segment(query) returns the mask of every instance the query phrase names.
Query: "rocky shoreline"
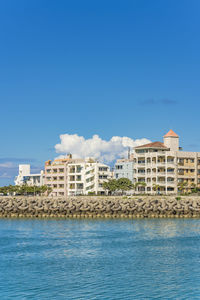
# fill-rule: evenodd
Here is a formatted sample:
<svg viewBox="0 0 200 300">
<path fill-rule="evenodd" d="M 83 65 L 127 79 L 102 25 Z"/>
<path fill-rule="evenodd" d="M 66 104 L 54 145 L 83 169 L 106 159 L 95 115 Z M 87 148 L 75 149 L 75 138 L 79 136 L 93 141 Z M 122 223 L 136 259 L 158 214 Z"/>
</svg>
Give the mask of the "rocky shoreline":
<svg viewBox="0 0 200 300">
<path fill-rule="evenodd" d="M 15 197 L 5 196 L 7 197 L 0 197 L 0 218 L 185 218 L 200 218 L 200 196 L 195 196 L 191 197 L 187 196 L 178 197 L 172 196 L 137 196 L 127 197 L 117 196 L 113 197 L 91 196 L 84 196 L 72 197 L 67 199 L 42 197 L 23 197 L 19 196 Z"/>
</svg>

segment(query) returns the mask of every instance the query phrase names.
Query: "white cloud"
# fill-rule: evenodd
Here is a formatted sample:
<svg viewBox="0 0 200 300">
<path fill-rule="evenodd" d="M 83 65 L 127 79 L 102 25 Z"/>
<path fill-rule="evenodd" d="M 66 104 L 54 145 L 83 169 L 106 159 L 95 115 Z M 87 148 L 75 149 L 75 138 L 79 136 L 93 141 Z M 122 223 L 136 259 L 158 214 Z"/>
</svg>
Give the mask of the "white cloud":
<svg viewBox="0 0 200 300">
<path fill-rule="evenodd" d="M 6 162 L 0 163 L 0 168 L 13 168 L 15 165 L 11 162 L 7 161 L 9 162 Z"/>
<path fill-rule="evenodd" d="M 11 176 L 5 172 L 2 174 L 0 174 L 0 178 L 4 178 L 3 179 L 7 178 L 11 178 Z"/>
<path fill-rule="evenodd" d="M 97 135 L 93 135 L 93 137 L 89 139 L 85 139 L 83 136 L 79 136 L 76 134 L 70 135 L 72 134 L 61 134 L 60 137 L 60 143 L 55 145 L 55 149 L 57 153 L 63 154 L 65 155 L 69 153 L 73 154 L 73 157 L 77 158 L 80 157 L 82 158 L 87 157 L 93 157 L 102 161 L 110 162 L 120 157 L 127 157 L 127 148 L 129 147 L 133 148 L 133 147 L 145 144 L 150 142 L 147 138 L 138 139 L 134 140 L 128 137 L 124 137 L 114 136 L 108 141 L 102 139 Z"/>
</svg>

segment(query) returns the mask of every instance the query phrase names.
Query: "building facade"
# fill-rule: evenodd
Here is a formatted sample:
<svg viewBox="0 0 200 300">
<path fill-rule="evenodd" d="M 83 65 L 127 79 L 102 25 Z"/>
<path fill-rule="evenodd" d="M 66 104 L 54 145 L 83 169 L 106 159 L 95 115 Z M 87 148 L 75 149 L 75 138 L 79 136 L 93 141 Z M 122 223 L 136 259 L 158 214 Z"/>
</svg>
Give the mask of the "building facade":
<svg viewBox="0 0 200 300">
<path fill-rule="evenodd" d="M 26 184 L 30 186 L 42 186 L 44 183 L 44 173 L 42 170 L 40 173 L 36 174 L 31 174 L 30 171 L 30 164 L 20 164 L 19 167 L 19 172 L 18 176 L 15 177 L 15 185 L 19 185 L 20 186 Z"/>
<path fill-rule="evenodd" d="M 112 176 L 109 166 L 96 161 L 90 158 L 86 159 L 73 159 L 71 155 L 69 155 L 63 159 L 57 159 L 53 161 L 47 161 L 45 164 L 45 184 L 52 188 L 51 196 L 63 196 L 82 195 L 86 195 L 91 193 L 98 194 L 103 194 L 106 192 L 103 188 L 103 182 L 108 181 Z"/>
<path fill-rule="evenodd" d="M 200 152 L 184 152 L 179 146 L 179 136 L 171 130 L 163 137 L 163 142 L 155 142 L 140 146 L 134 148 L 134 182 L 137 183 L 137 192 L 142 192 L 150 194 L 156 193 L 158 192 L 164 194 L 175 194 L 179 191 L 186 192 L 190 192 L 195 187 L 200 187 Z"/>
<path fill-rule="evenodd" d="M 123 178 L 127 178 L 133 182 L 134 180 L 134 164 L 133 160 L 127 159 L 118 159 L 115 164 L 114 171 L 114 178 L 117 179 Z"/>
</svg>

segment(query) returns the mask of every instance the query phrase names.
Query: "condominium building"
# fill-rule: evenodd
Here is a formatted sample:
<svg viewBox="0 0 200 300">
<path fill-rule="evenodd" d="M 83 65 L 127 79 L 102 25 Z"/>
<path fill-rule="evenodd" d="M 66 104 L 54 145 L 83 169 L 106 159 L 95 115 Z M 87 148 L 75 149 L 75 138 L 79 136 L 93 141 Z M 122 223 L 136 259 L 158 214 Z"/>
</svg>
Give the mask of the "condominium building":
<svg viewBox="0 0 200 300">
<path fill-rule="evenodd" d="M 89 158 L 85 159 L 73 159 L 72 155 L 68 155 L 65 159 L 55 159 L 53 162 L 48 160 L 45 164 L 45 184 L 52 188 L 51 196 L 59 196 L 82 195 L 86 195 L 91 193 L 98 194 L 104 194 L 103 183 L 112 177 L 112 173 L 110 171 L 110 167 L 102 163 L 98 162 L 93 159 Z"/>
<path fill-rule="evenodd" d="M 127 178 L 133 182 L 134 178 L 134 164 L 133 160 L 129 159 L 118 159 L 115 164 L 114 171 L 114 175 L 115 179 L 126 178 Z"/>
<path fill-rule="evenodd" d="M 15 178 L 15 185 L 20 185 L 20 186 L 25 184 L 31 186 L 42 186 L 44 183 L 44 172 L 42 171 L 39 173 L 35 174 L 31 174 L 30 169 L 30 164 L 20 164 L 19 167 L 19 172 L 17 176 Z"/>
<path fill-rule="evenodd" d="M 174 131 L 170 130 L 163 138 L 163 142 L 155 142 L 140 146 L 134 148 L 134 182 L 137 182 L 137 192 L 142 192 L 151 194 L 157 192 L 165 194 L 172 194 L 176 193 L 180 190 L 184 192 L 190 192 L 192 188 L 200 186 L 200 152 L 184 152 L 179 146 L 179 136 Z"/>
</svg>

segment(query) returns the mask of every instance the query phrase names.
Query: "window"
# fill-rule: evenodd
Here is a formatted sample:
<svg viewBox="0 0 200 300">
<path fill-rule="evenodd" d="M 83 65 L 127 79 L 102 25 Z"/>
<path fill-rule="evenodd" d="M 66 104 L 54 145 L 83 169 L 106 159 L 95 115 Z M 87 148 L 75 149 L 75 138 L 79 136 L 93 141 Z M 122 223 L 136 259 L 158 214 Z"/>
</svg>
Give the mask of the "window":
<svg viewBox="0 0 200 300">
<path fill-rule="evenodd" d="M 138 164 L 145 164 L 145 160 L 138 160 Z"/>
<path fill-rule="evenodd" d="M 77 173 L 80 173 L 82 168 L 81 167 L 79 164 L 76 168 Z"/>
<path fill-rule="evenodd" d="M 109 169 L 106 167 L 99 167 L 99 171 L 107 171 Z"/>
<path fill-rule="evenodd" d="M 99 179 L 107 179 L 107 175 L 99 175 Z"/>
<path fill-rule="evenodd" d="M 174 182 L 174 178 L 167 178 L 167 181 L 170 182 Z"/>
<path fill-rule="evenodd" d="M 116 165 L 116 169 L 119 170 L 119 169 L 123 169 L 123 166 L 121 165 Z"/>
<path fill-rule="evenodd" d="M 168 186 L 167 191 L 174 191 L 174 188 L 170 187 L 169 188 Z"/>
<path fill-rule="evenodd" d="M 83 183 L 79 183 L 78 185 L 77 183 L 77 189 L 83 189 Z"/>
</svg>

